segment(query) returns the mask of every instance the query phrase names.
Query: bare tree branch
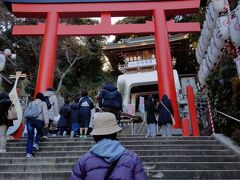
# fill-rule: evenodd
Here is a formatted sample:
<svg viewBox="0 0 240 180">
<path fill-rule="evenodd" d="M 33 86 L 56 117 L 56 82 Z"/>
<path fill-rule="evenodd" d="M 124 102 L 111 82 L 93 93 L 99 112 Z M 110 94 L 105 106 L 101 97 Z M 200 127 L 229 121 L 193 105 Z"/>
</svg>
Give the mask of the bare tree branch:
<svg viewBox="0 0 240 180">
<path fill-rule="evenodd" d="M 67 49 L 66 47 L 65 49 L 65 55 L 67 60 L 70 65 L 71 65 L 71 63 Z"/>
<path fill-rule="evenodd" d="M 61 75 L 62 77 L 63 73 L 60 69 L 58 63 L 56 66 L 56 70 L 60 77 Z"/>
<path fill-rule="evenodd" d="M 70 61 L 69 56 L 67 57 L 66 55 L 67 60 L 68 58 L 68 63 L 70 64 L 67 69 L 63 72 L 60 71 L 58 64 L 57 67 L 57 71 L 60 72 L 61 72 L 61 78 L 60 78 L 57 89 L 57 92 L 59 92 L 62 86 L 63 81 L 68 73 L 69 73 L 71 69 L 75 64 L 78 60 L 82 59 L 84 56 L 76 56 L 72 62 Z M 69 53 L 64 53 L 67 54 Z"/>
<path fill-rule="evenodd" d="M 34 52 L 37 58 L 38 57 L 40 56 L 39 49 L 33 41 L 32 38 L 28 37 L 26 37 L 29 42 L 31 46 L 31 48 Z"/>
</svg>

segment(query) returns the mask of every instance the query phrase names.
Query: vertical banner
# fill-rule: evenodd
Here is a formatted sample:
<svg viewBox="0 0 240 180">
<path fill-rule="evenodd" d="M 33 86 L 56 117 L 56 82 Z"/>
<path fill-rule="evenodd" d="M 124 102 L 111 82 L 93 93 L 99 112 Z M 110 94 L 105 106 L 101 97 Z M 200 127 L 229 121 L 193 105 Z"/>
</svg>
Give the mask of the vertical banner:
<svg viewBox="0 0 240 180">
<path fill-rule="evenodd" d="M 144 98 L 145 97 L 139 96 L 139 111 L 142 113 L 146 112 L 145 111 Z"/>
</svg>

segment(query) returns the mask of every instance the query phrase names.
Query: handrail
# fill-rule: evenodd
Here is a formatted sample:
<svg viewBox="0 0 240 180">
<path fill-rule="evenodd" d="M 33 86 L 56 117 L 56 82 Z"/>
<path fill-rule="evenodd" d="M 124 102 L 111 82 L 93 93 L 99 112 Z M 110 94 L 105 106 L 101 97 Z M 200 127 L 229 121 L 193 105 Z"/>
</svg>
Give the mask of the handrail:
<svg viewBox="0 0 240 180">
<path fill-rule="evenodd" d="M 224 113 L 215 109 L 214 111 L 215 111 L 220 114 L 234 120 L 240 123 L 240 120 L 231 116 Z"/>
</svg>

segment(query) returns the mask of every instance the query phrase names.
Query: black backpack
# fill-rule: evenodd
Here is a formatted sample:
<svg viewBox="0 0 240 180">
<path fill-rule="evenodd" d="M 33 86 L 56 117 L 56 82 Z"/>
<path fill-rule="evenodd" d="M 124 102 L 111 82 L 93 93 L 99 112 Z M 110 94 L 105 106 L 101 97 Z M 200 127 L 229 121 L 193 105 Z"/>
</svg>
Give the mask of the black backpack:
<svg viewBox="0 0 240 180">
<path fill-rule="evenodd" d="M 51 109 L 52 105 L 50 102 L 49 97 L 47 96 L 43 97 L 46 99 L 44 100 L 47 105 L 48 110 Z"/>
<path fill-rule="evenodd" d="M 113 101 L 117 101 L 118 100 L 117 97 L 118 91 L 117 90 L 113 91 L 112 91 L 105 90 L 105 95 L 104 100 Z"/>
<path fill-rule="evenodd" d="M 71 111 L 70 106 L 68 109 L 67 107 L 63 109 L 63 117 L 68 119 L 70 117 Z"/>
</svg>

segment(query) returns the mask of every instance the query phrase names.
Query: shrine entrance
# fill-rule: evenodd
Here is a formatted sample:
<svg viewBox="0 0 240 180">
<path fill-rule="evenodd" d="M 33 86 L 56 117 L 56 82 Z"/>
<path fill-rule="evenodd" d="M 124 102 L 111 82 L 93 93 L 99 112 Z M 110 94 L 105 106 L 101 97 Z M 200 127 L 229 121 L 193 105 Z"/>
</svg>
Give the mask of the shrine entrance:
<svg viewBox="0 0 240 180">
<path fill-rule="evenodd" d="M 173 75 L 172 62 L 169 43 L 169 33 L 191 33 L 200 31 L 199 23 L 195 22 L 187 23 L 176 23 L 173 21 L 167 21 L 165 17 L 173 17 L 174 15 L 189 14 L 196 12 L 200 4 L 200 0 L 114 0 L 41 0 L 32 0 L 32 2 L 28 0 L 4 0 L 5 3 L 10 3 L 13 14 L 17 17 L 22 18 L 46 18 L 45 23 L 39 23 L 36 25 L 15 25 L 13 28 L 13 35 L 30 36 L 43 36 L 39 64 L 38 74 L 35 92 L 42 92 L 53 85 L 54 72 L 56 61 L 57 42 L 60 36 L 80 36 L 103 35 L 138 34 L 154 34 L 155 38 L 155 48 L 157 68 L 159 97 L 165 94 L 169 96 L 173 103 L 174 112 L 178 112 L 178 105 L 177 101 Z M 141 24 L 121 24 L 111 25 L 111 17 L 126 17 L 128 16 L 152 16 L 154 20 Z M 94 25 L 69 25 L 64 23 L 60 23 L 60 18 L 88 18 L 90 17 L 97 17 L 101 18 L 100 24 Z M 179 129 L 180 123 L 178 113 L 174 113 L 176 122 L 175 127 Z"/>
</svg>

